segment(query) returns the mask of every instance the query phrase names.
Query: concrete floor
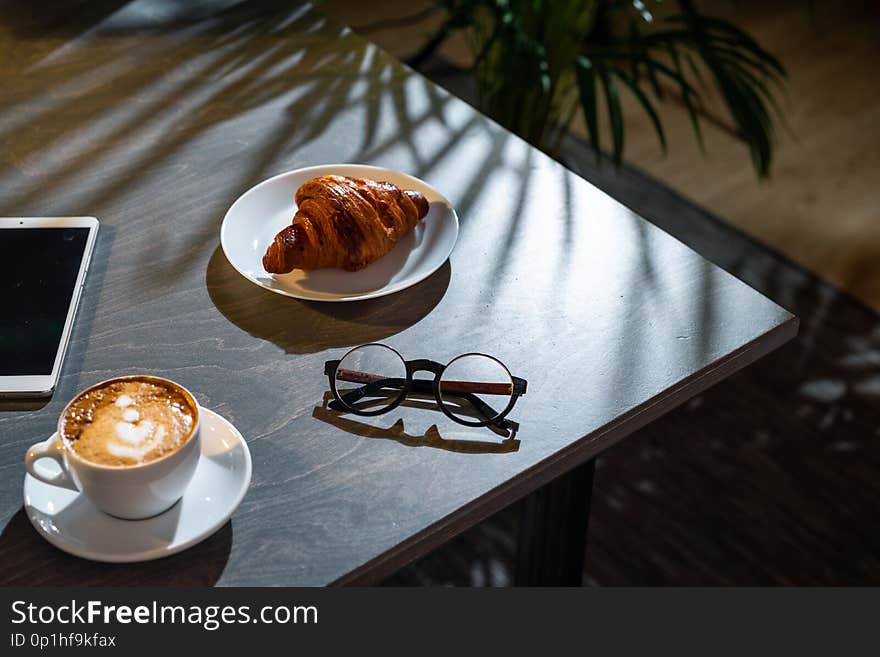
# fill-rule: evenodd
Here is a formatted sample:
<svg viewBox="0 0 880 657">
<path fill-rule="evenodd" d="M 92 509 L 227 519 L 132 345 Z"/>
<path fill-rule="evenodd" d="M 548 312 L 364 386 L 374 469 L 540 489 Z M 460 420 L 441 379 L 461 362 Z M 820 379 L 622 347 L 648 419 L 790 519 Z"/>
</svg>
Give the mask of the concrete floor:
<svg viewBox="0 0 880 657">
<path fill-rule="evenodd" d="M 700 153 L 684 108 L 666 102 L 659 110 L 671 148 L 663 158 L 648 117 L 632 98 L 625 96 L 626 161 L 875 309 L 880 310 L 880 119 L 880 79 L 875 68 L 880 57 L 879 4 L 867 2 L 816 3 L 814 21 L 802 0 L 781 0 L 771 3 L 755 0 L 734 2 L 700 2 L 704 10 L 735 21 L 781 59 L 789 72 L 788 97 L 782 102 L 791 131 L 781 130 L 772 179 L 761 183 L 754 176 L 745 146 L 723 128 L 703 122 L 706 154 Z M 333 19 L 357 28 L 413 14 L 431 3 L 393 0 L 368 5 L 352 0 L 325 0 L 320 9 Z M 439 19 L 436 15 L 409 26 L 393 25 L 367 31 L 364 35 L 398 57 L 413 54 Z M 466 41 L 460 37 L 443 46 L 442 56 L 455 63 L 466 66 L 469 57 Z M 576 121 L 572 131 L 583 134 L 583 127 Z"/>
</svg>

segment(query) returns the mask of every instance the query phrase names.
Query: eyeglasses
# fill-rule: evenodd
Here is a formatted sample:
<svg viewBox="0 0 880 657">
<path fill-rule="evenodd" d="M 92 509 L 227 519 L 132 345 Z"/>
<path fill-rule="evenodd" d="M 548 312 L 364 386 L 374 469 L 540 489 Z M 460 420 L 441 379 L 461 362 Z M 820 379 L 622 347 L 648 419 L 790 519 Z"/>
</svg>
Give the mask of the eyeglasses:
<svg viewBox="0 0 880 657">
<path fill-rule="evenodd" d="M 457 357 L 445 365 L 425 359 L 406 361 L 397 351 L 386 345 L 371 343 L 352 348 L 342 359 L 326 361 L 324 371 L 328 377 L 334 401 L 327 405 L 334 410 L 351 412 L 363 416 L 374 416 L 389 412 L 401 404 L 409 394 L 432 394 L 442 412 L 457 423 L 478 427 L 494 425 L 504 428 L 511 422 L 504 419 L 512 409 L 519 396 L 526 393 L 527 381 L 513 376 L 505 365 L 492 356 L 479 353 L 468 353 Z M 414 379 L 413 374 L 424 370 L 435 375 L 433 380 Z M 498 411 L 488 400 L 503 409 Z"/>
</svg>

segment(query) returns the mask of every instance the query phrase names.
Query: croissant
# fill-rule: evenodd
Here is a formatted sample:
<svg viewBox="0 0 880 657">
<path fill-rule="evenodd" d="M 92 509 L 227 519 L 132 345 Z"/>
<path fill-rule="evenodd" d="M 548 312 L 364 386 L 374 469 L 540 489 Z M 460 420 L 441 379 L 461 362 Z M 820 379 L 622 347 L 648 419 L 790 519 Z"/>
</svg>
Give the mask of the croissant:
<svg viewBox="0 0 880 657">
<path fill-rule="evenodd" d="M 419 192 L 401 189 L 391 183 L 334 175 L 326 175 L 306 181 L 296 192 L 295 199 L 298 208 L 291 224 L 280 231 L 268 248 L 262 260 L 265 271 L 272 273 L 287 273 L 296 268 L 307 270 L 329 267 L 336 267 L 351 271 L 362 269 L 386 254 L 427 214 L 429 206 L 427 199 Z"/>
</svg>

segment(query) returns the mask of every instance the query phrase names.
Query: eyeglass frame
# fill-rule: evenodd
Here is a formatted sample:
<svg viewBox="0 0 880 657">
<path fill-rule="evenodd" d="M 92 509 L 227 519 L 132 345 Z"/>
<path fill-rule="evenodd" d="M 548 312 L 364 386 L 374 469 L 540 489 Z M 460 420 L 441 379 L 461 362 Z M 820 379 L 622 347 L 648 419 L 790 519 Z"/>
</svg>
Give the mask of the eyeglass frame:
<svg viewBox="0 0 880 657">
<path fill-rule="evenodd" d="M 427 359 L 417 359 L 408 361 L 394 348 L 382 343 L 367 343 L 351 348 L 341 359 L 325 361 L 324 372 L 328 377 L 330 386 L 337 406 L 332 401 L 328 406 L 336 410 L 342 410 L 362 416 L 376 416 L 387 413 L 400 406 L 411 392 L 426 394 L 426 383 L 430 386 L 438 406 L 445 415 L 457 423 L 473 427 L 484 427 L 492 425 L 506 429 L 511 422 L 505 419 L 513 408 L 520 396 L 526 394 L 527 381 L 512 374 L 505 364 L 495 357 L 481 352 L 468 352 L 455 357 L 446 364 Z M 442 376 L 446 369 L 456 361 L 467 356 L 480 356 L 488 358 L 499 364 L 507 373 L 511 380 L 512 389 L 507 406 L 499 413 L 487 420 L 473 421 L 461 419 L 446 408 L 440 393 L 440 384 Z M 375 346 L 387 348 L 399 357 L 405 368 L 406 378 L 399 394 L 391 404 L 378 410 L 366 411 L 355 408 L 348 404 L 336 387 L 336 377 L 339 366 L 349 355 L 360 348 Z M 478 409 L 487 408 L 494 412 L 494 408 L 471 392 L 448 393 L 465 398 Z M 425 371 L 435 374 L 433 381 L 413 378 L 414 373 Z M 354 389 L 345 393 L 346 396 L 363 389 Z M 367 394 L 363 393 L 358 398 Z"/>
</svg>

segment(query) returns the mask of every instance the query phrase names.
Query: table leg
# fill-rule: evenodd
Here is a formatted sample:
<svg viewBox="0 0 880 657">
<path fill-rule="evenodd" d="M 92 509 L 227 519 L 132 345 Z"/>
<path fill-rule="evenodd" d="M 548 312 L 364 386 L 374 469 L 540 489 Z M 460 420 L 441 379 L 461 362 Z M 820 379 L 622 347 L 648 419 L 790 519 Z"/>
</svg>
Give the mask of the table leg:
<svg viewBox="0 0 880 657">
<path fill-rule="evenodd" d="M 594 460 L 590 460 L 542 487 L 524 499 L 520 528 L 515 583 L 520 586 L 581 586 L 595 465 Z"/>
</svg>

